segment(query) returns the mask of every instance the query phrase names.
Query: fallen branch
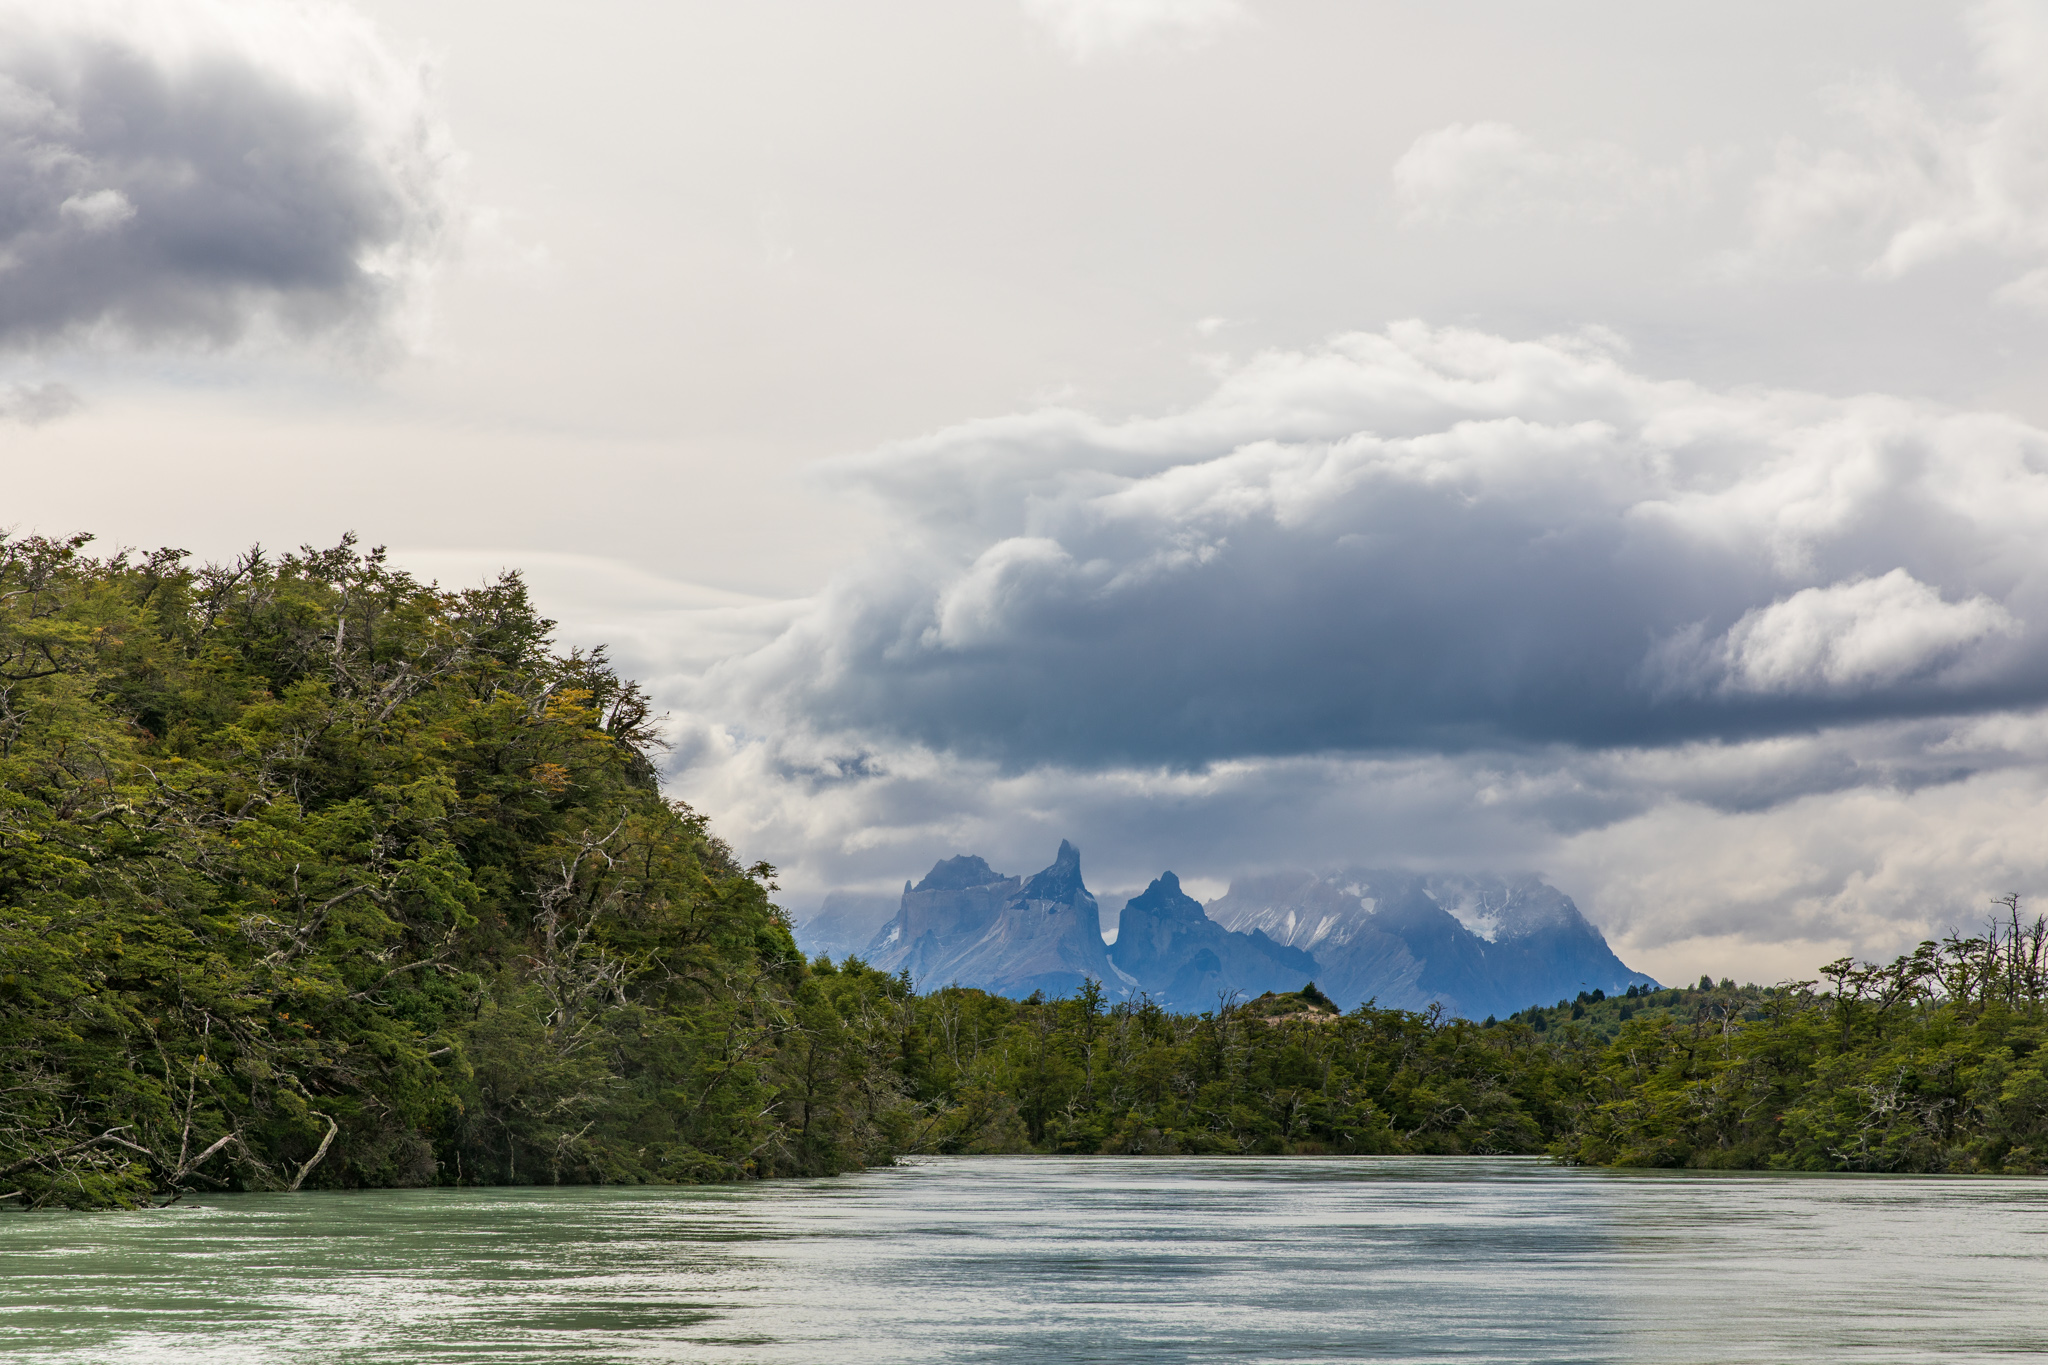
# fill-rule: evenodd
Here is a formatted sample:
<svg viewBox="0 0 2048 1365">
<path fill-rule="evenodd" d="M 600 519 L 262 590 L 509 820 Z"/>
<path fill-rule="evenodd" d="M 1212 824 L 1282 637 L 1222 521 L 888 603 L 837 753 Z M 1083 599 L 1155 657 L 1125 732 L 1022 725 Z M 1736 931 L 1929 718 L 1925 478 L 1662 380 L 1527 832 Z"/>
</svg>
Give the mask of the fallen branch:
<svg viewBox="0 0 2048 1365">
<path fill-rule="evenodd" d="M 331 1116 L 311 1110 L 315 1116 L 326 1120 L 329 1126 L 327 1131 L 313 1156 L 301 1166 L 287 1188 L 291 1193 L 299 1190 L 304 1179 L 324 1158 L 338 1132 L 338 1124 Z"/>
<path fill-rule="evenodd" d="M 117 1136 L 121 1129 L 117 1128 L 52 1152 L 39 1153 L 18 1160 L 0 1170 L 0 1178 L 9 1177 L 20 1171 L 63 1158 L 102 1144 L 112 1144 L 125 1147 L 156 1160 L 156 1154 L 145 1148 Z"/>
</svg>

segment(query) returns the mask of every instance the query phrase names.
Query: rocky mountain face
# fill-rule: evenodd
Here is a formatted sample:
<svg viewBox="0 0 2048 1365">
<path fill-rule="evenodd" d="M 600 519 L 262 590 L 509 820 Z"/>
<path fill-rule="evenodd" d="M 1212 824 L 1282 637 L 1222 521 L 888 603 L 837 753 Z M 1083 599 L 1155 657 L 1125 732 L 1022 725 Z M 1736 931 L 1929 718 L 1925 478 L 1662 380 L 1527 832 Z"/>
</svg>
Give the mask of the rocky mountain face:
<svg viewBox="0 0 2048 1365">
<path fill-rule="evenodd" d="M 1386 1007 L 1420 1009 L 1433 1002 L 1466 1017 L 1504 1014 L 1597 988 L 1611 994 L 1656 982 L 1624 965 L 1567 895 L 1535 879 L 1431 876 L 1363 869 L 1326 877 L 1304 872 L 1268 874 L 1234 881 L 1228 893 L 1207 906 L 1209 915 L 1228 930 L 1264 933 L 1275 941 L 1310 952 L 1319 964 L 1318 985 L 1347 1008 L 1369 998 Z"/>
<path fill-rule="evenodd" d="M 1182 890 L 1176 875 L 1169 870 L 1123 907 L 1110 956 L 1114 964 L 1162 1004 L 1181 1011 L 1214 1008 L 1220 996 L 1236 992 L 1248 996 L 1296 990 L 1316 975 L 1317 962 L 1310 953 L 1275 942 L 1262 931 L 1234 932 L 1211 920 L 1200 904 Z"/>
<path fill-rule="evenodd" d="M 1419 1009 L 1430 1003 L 1430 993 L 1419 983 L 1425 966 L 1400 936 L 1356 915 L 1357 900 L 1311 873 L 1263 874 L 1234 880 L 1227 894 L 1210 904 L 1218 924 L 1237 932 L 1261 932 L 1277 942 L 1308 952 L 1318 960 L 1317 985 L 1346 1009 L 1369 998 L 1388 1008 Z"/>
<path fill-rule="evenodd" d="M 1026 880 L 1000 875 L 978 856 L 963 856 L 942 861 L 916 886 L 906 885 L 896 916 L 879 931 L 862 956 L 873 965 L 889 972 L 907 969 L 921 990 L 957 983 L 1019 998 L 1041 990 L 1048 996 L 1072 995 L 1090 977 L 1119 995 L 1131 985 L 1112 965 L 1104 945 L 1098 903 L 1082 882 L 1078 850 L 1063 840 L 1053 864 Z"/>
<path fill-rule="evenodd" d="M 1098 980 L 1113 999 L 1145 994 L 1176 1010 L 1214 1009 L 1220 995 L 1295 991 L 1311 980 L 1343 1009 L 1372 999 L 1382 1006 L 1420 1010 L 1435 1004 L 1467 1018 L 1502 1015 L 1597 988 L 1611 994 L 1654 981 L 1624 965 L 1566 895 L 1534 878 L 1449 877 L 1359 869 L 1331 875 L 1287 871 L 1240 878 L 1207 908 L 1186 894 L 1170 871 L 1123 907 L 1114 946 L 1104 947 L 1098 904 L 1083 882 L 1078 850 L 1063 840 L 1053 864 L 1028 879 L 998 873 L 977 855 L 943 859 L 917 884 L 906 883 L 893 915 L 865 944 L 860 956 L 890 973 L 907 969 L 920 990 L 958 983 L 1013 996 L 1074 994 L 1086 979 Z M 873 898 L 836 894 L 797 930 L 805 951 L 843 953 L 855 930 L 884 913 Z"/>
</svg>

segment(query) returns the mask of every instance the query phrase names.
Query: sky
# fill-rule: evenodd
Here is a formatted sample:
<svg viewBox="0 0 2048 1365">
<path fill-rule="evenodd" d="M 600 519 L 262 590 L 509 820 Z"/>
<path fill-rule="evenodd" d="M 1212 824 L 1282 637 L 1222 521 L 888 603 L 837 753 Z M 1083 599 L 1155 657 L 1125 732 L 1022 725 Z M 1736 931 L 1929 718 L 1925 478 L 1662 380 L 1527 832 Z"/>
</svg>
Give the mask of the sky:
<svg viewBox="0 0 2048 1365">
<path fill-rule="evenodd" d="M 1205 898 L 1250 868 L 1363 866 L 1539 874 L 1572 895 L 1634 968 L 1782 980 L 1980 922 L 1994 894 L 2048 890 L 2048 0 L 1667 4 L 1509 0 L 665 0 L 0 0 L 0 526 L 220 557 L 358 534 L 419 574 L 462 586 L 519 567 L 569 644 L 605 643 L 669 712 L 666 780 L 747 857 L 771 860 L 800 915 L 830 888 L 884 890 L 961 851 L 1028 873 L 1072 838 L 1099 893 L 1133 892 L 1168 867 Z"/>
</svg>

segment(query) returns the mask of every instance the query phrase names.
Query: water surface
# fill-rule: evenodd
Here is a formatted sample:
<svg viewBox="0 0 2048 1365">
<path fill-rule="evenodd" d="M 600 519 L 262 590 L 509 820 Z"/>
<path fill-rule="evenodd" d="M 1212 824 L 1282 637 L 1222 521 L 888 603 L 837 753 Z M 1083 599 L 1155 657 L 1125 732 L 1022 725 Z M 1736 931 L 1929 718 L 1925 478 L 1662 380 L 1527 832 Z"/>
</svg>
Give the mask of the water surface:
<svg viewBox="0 0 2048 1365">
<path fill-rule="evenodd" d="M 0 1360 L 38 1364 L 237 1365 L 258 1362 L 828 1362 L 1695 1362 L 2036 1360 L 2048 1353 L 2048 1181 L 1906 1177 L 1810 1177 L 1572 1170 L 1519 1159 L 1236 1159 L 958 1158 L 836 1179 L 726 1188 L 439 1190 L 209 1197 L 193 1207 L 130 1214 L 0 1213 Z"/>
</svg>

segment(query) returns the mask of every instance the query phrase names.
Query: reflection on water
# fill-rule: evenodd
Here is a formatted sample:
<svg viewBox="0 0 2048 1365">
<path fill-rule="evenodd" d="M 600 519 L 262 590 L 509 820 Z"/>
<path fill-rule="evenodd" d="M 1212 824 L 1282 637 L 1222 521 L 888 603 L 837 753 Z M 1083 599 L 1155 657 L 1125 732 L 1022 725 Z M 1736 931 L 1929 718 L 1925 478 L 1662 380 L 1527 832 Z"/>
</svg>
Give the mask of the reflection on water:
<svg viewBox="0 0 2048 1365">
<path fill-rule="evenodd" d="M 1564 1170 L 1526 1159 L 940 1159 L 838 1180 L 710 1190 L 656 1188 L 459 1190 L 212 1197 L 199 1207 L 122 1215 L 0 1214 L 0 1357 L 9 1361 L 235 1365 L 245 1362 L 715 1362 L 1540 1361 L 1691 1362 L 2035 1360 L 2048 1353 L 2048 1182 L 1987 1179 L 1756 1176 Z"/>
</svg>

